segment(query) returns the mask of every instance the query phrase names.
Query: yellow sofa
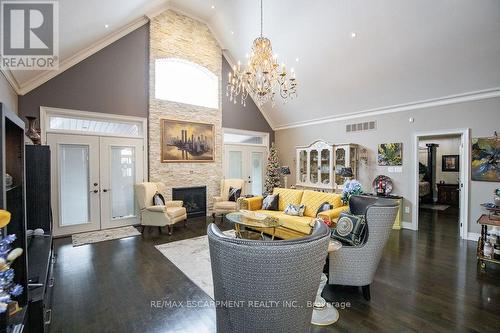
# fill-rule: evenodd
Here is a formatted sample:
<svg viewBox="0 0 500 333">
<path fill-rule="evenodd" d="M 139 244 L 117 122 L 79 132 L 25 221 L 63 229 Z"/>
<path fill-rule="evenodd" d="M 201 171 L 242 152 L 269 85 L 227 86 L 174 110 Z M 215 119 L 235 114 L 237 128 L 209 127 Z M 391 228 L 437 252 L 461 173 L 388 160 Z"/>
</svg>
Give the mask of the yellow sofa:
<svg viewBox="0 0 500 333">
<path fill-rule="evenodd" d="M 336 220 L 340 213 L 347 210 L 348 206 L 342 204 L 341 195 L 333 193 L 328 193 L 309 190 L 286 189 L 282 188 L 275 188 L 272 194 L 279 194 L 279 204 L 278 211 L 262 210 L 263 196 L 248 198 L 240 198 L 238 201 L 239 209 L 246 209 L 254 211 L 278 218 L 279 218 L 283 225 L 276 229 L 275 235 L 280 238 L 287 239 L 301 237 L 310 233 L 311 229 L 311 221 L 317 217 L 316 214 L 321 204 L 328 201 L 334 208 L 327 211 L 321 212 L 318 217 L 327 217 L 331 220 Z M 302 204 L 305 205 L 304 216 L 291 216 L 284 213 L 285 208 L 290 203 L 296 205 Z M 271 234 L 273 230 L 266 230 L 265 228 L 258 230 Z"/>
</svg>

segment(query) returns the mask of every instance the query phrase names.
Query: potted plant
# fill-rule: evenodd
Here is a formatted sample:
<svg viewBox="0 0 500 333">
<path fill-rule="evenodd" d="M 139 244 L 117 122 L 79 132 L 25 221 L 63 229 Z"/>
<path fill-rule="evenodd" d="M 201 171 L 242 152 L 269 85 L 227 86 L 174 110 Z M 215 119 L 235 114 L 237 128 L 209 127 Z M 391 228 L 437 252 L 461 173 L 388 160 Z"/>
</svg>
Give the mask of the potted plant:
<svg viewBox="0 0 500 333">
<path fill-rule="evenodd" d="M 349 180 L 344 183 L 342 194 L 342 201 L 345 205 L 346 204 L 348 203 L 351 196 L 355 195 L 359 195 L 363 192 L 361 183 L 357 180 L 353 179 L 354 180 Z"/>
</svg>

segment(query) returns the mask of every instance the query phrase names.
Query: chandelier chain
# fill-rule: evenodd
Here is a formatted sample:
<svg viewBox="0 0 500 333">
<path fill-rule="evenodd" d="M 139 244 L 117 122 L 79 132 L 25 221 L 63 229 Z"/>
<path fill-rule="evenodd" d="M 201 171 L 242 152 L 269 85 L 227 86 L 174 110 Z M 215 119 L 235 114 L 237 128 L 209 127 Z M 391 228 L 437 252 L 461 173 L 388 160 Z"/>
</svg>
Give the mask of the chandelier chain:
<svg viewBox="0 0 500 333">
<path fill-rule="evenodd" d="M 261 27 L 260 32 L 260 36 L 262 39 L 263 35 L 263 0 L 261 0 L 260 12 L 261 20 L 260 29 Z"/>
</svg>

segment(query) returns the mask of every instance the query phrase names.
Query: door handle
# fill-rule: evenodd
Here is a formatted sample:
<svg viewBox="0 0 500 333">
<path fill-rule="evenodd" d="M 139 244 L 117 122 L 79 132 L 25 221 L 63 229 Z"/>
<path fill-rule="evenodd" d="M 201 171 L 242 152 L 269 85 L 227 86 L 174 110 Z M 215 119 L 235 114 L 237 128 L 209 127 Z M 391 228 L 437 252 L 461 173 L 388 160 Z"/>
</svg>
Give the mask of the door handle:
<svg viewBox="0 0 500 333">
<path fill-rule="evenodd" d="M 89 193 L 98 193 L 99 192 L 96 188 L 95 190 L 89 191 Z"/>
<path fill-rule="evenodd" d="M 110 189 L 103 189 L 102 191 L 106 193 L 107 192 L 112 190 Z"/>
</svg>

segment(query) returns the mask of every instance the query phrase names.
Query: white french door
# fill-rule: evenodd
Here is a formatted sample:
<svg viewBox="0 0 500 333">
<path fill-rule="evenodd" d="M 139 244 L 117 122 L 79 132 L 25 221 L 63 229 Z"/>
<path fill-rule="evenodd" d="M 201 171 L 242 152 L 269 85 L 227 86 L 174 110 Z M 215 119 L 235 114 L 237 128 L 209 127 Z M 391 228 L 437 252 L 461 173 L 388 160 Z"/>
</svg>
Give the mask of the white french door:
<svg viewBox="0 0 500 333">
<path fill-rule="evenodd" d="M 120 138 L 85 135 L 72 135 L 47 133 L 47 143 L 51 148 L 51 174 L 54 235 L 58 236 L 122 226 L 138 223 L 137 211 L 135 203 L 133 184 L 144 181 L 144 163 L 143 140 L 139 139 Z"/>
<path fill-rule="evenodd" d="M 264 183 L 264 176 L 267 154 L 267 149 L 265 146 L 235 145 L 226 144 L 224 147 L 224 177 L 228 179 L 236 178 L 245 180 L 245 185 L 242 192 L 246 195 L 260 195 L 263 193 Z"/>
<path fill-rule="evenodd" d="M 139 223 L 135 202 L 134 189 L 134 184 L 139 183 L 144 181 L 143 163 L 143 140 L 139 139 L 106 137 L 100 137 L 100 180 L 101 192 L 100 196 L 101 202 L 101 229 L 117 227 Z"/>
</svg>

